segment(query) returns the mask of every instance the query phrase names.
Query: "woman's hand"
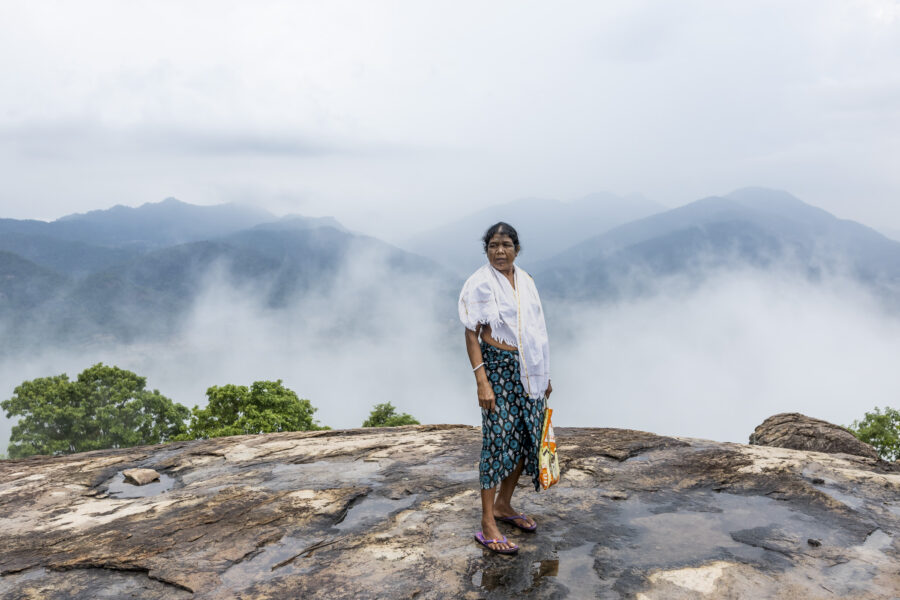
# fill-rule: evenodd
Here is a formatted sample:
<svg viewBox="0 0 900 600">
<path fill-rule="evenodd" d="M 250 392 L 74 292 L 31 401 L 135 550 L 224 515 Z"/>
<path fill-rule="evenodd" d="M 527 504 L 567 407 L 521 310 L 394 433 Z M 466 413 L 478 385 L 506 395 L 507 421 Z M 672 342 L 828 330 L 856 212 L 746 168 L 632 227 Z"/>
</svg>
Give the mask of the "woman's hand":
<svg viewBox="0 0 900 600">
<path fill-rule="evenodd" d="M 550 396 L 552 392 L 552 385 L 550 381 L 548 379 L 548 384 L 547 388 L 545 392 L 545 399 L 549 399 Z"/>
<path fill-rule="evenodd" d="M 492 385 L 486 379 L 483 381 L 479 381 L 477 387 L 479 404 L 482 409 L 487 409 L 491 411 L 495 410 L 496 406 L 495 396 Z"/>
</svg>

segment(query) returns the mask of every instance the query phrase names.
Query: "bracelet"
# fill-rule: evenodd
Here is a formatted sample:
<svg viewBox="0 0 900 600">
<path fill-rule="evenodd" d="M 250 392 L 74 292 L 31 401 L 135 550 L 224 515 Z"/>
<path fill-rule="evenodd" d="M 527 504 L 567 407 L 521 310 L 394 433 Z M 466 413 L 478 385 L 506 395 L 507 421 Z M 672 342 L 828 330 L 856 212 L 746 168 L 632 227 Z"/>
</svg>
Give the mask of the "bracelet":
<svg viewBox="0 0 900 600">
<path fill-rule="evenodd" d="M 478 368 L 482 367 L 485 363 L 483 362 L 473 368 L 473 372 L 477 370 Z"/>
</svg>

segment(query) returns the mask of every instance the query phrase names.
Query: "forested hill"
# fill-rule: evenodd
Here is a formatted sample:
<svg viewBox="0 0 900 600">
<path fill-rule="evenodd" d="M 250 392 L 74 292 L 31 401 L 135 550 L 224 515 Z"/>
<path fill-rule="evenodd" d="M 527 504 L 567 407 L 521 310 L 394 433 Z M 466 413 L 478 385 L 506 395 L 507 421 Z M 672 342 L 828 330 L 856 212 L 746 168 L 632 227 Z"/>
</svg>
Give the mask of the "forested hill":
<svg viewBox="0 0 900 600">
<path fill-rule="evenodd" d="M 713 274 L 750 268 L 759 271 L 781 270 L 812 282 L 838 277 L 854 280 L 874 290 L 899 306 L 896 295 L 900 289 L 900 243 L 856 222 L 840 219 L 785 192 L 758 188 L 746 188 L 724 196 L 701 199 L 687 205 L 625 224 L 586 240 L 553 257 L 533 265 L 532 271 L 551 294 L 593 299 L 612 299 L 656 291 L 656 286 L 675 277 L 699 283 Z"/>
<path fill-rule="evenodd" d="M 67 217 L 53 222 L 0 220 L 0 327 L 8 343 L 1 352 L 17 352 L 27 345 L 58 343 L 79 345 L 94 340 L 132 341 L 149 338 L 165 338 L 177 333 L 202 292 L 224 285 L 250 293 L 261 310 L 289 308 L 313 292 L 336 293 L 359 303 L 352 313 L 358 318 L 374 308 L 369 299 L 407 286 L 434 289 L 435 319 L 452 318 L 459 287 L 466 274 L 453 266 L 453 255 L 439 261 L 402 250 L 376 239 L 348 231 L 332 218 L 310 218 L 295 215 L 278 219 L 265 212 L 232 205 L 196 207 L 172 199 L 135 208 L 120 207 Z M 676 289 L 701 285 L 712 276 L 746 270 L 795 278 L 811 284 L 842 278 L 868 288 L 894 308 L 900 310 L 900 244 L 859 223 L 841 219 L 779 190 L 748 188 L 632 220 L 606 231 L 609 221 L 595 221 L 596 234 L 585 238 L 591 226 L 571 226 L 571 211 L 622 218 L 621 203 L 593 197 L 553 220 L 559 203 L 521 201 L 507 206 L 509 214 L 480 211 L 441 231 L 449 236 L 461 222 L 471 232 L 454 243 L 479 259 L 481 231 L 497 216 L 516 224 L 515 216 L 543 210 L 547 218 L 544 230 L 537 226 L 537 216 L 522 223 L 521 240 L 524 250 L 516 261 L 533 275 L 545 298 L 599 303 L 668 292 L 667 282 L 677 281 Z M 554 245 L 567 238 L 572 246 L 541 261 L 535 255 L 545 237 Z M 318 305 L 319 313 L 295 318 L 331 320 L 327 303 Z M 435 249 L 449 242 L 436 231 L 431 256 L 442 259 Z M 652 214 L 654 205 L 642 201 L 630 210 Z"/>
<path fill-rule="evenodd" d="M 142 249 L 153 249 L 180 243 L 210 239 L 262 223 L 273 221 L 277 218 L 267 211 L 235 204 L 225 204 L 210 206 L 197 206 L 170 198 L 157 203 L 148 203 L 136 208 L 118 205 L 108 209 L 69 215 L 50 222 L 28 220 L 0 219 L 0 232 L 5 240 L 8 234 L 39 235 L 52 239 L 86 243 L 93 246 L 110 247 L 136 247 Z"/>
<path fill-rule="evenodd" d="M 376 257 L 388 276 L 433 277 L 455 287 L 456 281 L 430 260 L 404 252 L 374 238 L 351 233 L 332 218 L 307 218 L 295 215 L 277 220 L 269 214 L 228 205 L 200 207 L 171 200 L 134 209 L 121 207 L 69 217 L 52 222 L 0 220 L 0 324 L 16 350 L 32 345 L 58 342 L 80 344 L 99 339 L 129 342 L 144 338 L 164 338 L 178 331 L 199 293 L 211 286 L 223 284 L 252 291 L 263 307 L 280 308 L 310 292 L 326 290 L 333 286 L 348 258 Z"/>
</svg>

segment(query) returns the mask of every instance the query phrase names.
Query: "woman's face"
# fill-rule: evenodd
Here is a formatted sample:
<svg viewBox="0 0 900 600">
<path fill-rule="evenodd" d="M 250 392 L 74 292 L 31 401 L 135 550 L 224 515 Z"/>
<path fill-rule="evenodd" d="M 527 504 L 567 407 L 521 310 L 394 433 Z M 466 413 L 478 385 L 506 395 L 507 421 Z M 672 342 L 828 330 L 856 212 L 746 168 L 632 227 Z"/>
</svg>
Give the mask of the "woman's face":
<svg viewBox="0 0 900 600">
<path fill-rule="evenodd" d="M 490 264 L 499 271 L 507 271 L 511 269 L 517 253 L 513 242 L 509 235 L 502 233 L 497 233 L 489 240 L 487 248 L 487 254 Z"/>
</svg>

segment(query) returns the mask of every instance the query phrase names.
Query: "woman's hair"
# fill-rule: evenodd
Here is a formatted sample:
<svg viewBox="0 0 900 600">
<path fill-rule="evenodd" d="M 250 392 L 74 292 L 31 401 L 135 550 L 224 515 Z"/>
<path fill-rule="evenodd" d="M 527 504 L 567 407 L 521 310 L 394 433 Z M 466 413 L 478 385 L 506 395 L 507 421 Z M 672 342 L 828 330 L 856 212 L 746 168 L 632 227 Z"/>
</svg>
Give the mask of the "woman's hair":
<svg viewBox="0 0 900 600">
<path fill-rule="evenodd" d="M 485 253 L 487 252 L 488 244 L 493 237 L 498 234 L 504 234 L 510 237 L 514 245 L 515 250 L 517 253 L 521 250 L 517 232 L 512 226 L 504 222 L 498 222 L 489 228 L 485 233 L 482 240 Z"/>
</svg>

